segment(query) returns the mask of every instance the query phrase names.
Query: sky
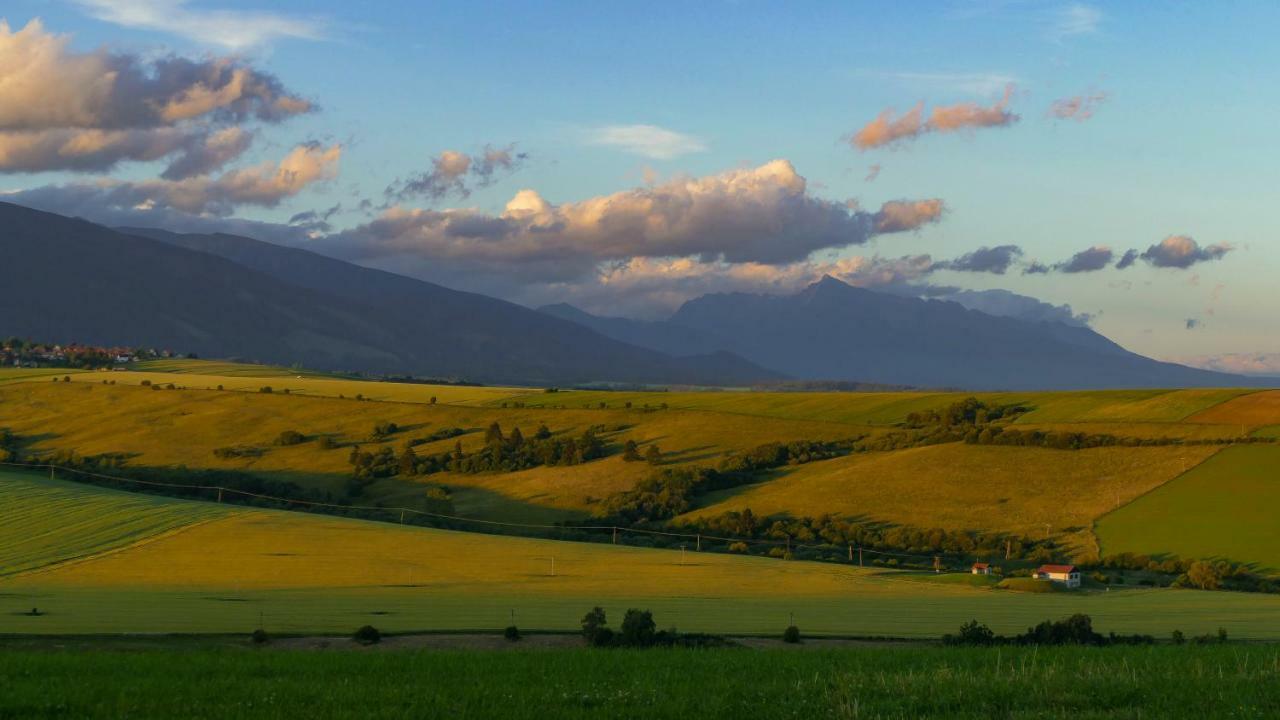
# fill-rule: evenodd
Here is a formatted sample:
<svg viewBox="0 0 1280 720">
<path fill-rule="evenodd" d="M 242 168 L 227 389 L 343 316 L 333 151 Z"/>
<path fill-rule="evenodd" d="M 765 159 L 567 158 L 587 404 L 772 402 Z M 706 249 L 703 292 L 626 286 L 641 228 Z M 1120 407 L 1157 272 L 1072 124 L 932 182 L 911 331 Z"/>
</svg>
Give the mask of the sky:
<svg viewBox="0 0 1280 720">
<path fill-rule="evenodd" d="M 826 274 L 872 289 L 960 301 L 999 314 L 1027 313 L 1086 323 L 1133 351 L 1229 370 L 1280 370 L 1280 255 L 1271 208 L 1280 182 L 1280 153 L 1274 140 L 1280 88 L 1265 70 L 1280 62 L 1276 3 L 856 2 L 546 3 L 378 3 L 192 0 L 8 0 L 0 18 L 0 198 L 111 224 L 236 232 L 531 305 L 565 301 L 599 314 L 662 319 L 686 300 L 711 291 L 793 292 Z"/>
</svg>

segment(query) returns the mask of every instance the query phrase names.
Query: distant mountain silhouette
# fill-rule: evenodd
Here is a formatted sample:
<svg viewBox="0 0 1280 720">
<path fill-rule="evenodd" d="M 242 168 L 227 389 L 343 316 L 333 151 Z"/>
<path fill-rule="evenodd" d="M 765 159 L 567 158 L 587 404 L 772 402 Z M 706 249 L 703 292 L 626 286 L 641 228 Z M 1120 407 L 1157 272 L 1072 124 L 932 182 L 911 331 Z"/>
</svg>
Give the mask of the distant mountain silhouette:
<svg viewBox="0 0 1280 720">
<path fill-rule="evenodd" d="M 457 291 L 298 250 L 228 235 L 194 236 L 147 230 L 117 231 L 80 220 L 0 202 L 0 333 L 49 341 L 156 346 L 213 357 L 235 357 L 318 368 L 540 384 L 565 384 L 603 381 L 638 383 L 742 384 L 779 377 L 728 353 L 681 359 L 607 338 L 584 327 L 492 298 Z"/>
<path fill-rule="evenodd" d="M 1153 360 L 1128 351 L 1088 327 L 988 315 L 951 302 L 918 299 L 861 289 L 826 276 L 795 295 L 711 294 L 687 302 L 667 321 L 647 322 L 591 316 L 568 305 L 542 307 L 543 312 L 579 322 L 613 338 L 677 354 L 684 349 L 728 351 L 796 378 L 838 380 L 917 386 L 980 389 L 1071 389 L 1141 387 L 1254 386 L 1276 382 L 1195 369 Z"/>
</svg>

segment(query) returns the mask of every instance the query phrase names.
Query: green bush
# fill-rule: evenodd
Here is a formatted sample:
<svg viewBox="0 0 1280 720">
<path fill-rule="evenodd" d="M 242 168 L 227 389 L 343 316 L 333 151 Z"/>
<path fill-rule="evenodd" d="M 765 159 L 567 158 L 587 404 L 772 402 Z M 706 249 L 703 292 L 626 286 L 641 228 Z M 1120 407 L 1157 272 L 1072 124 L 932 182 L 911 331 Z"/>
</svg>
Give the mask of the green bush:
<svg viewBox="0 0 1280 720">
<path fill-rule="evenodd" d="M 794 625 L 790 625 L 783 631 L 782 639 L 785 643 L 794 644 L 801 642 L 801 636 L 798 627 Z"/>
<path fill-rule="evenodd" d="M 259 645 L 268 643 L 270 639 L 268 633 L 263 629 L 259 628 L 254 630 L 251 634 L 250 638 L 252 643 Z"/>
<path fill-rule="evenodd" d="M 508 641 L 514 642 L 521 640 L 521 635 L 517 627 L 517 626 L 512 625 L 504 628 L 504 638 Z"/>
<path fill-rule="evenodd" d="M 365 625 L 358 629 L 353 635 L 353 640 L 358 643 L 365 645 L 377 644 L 382 640 L 381 634 L 377 629 L 370 625 Z"/>
<path fill-rule="evenodd" d="M 301 433 L 294 430 L 287 430 L 280 433 L 275 442 L 276 446 L 291 446 L 301 444 L 306 441 L 306 436 Z"/>
</svg>

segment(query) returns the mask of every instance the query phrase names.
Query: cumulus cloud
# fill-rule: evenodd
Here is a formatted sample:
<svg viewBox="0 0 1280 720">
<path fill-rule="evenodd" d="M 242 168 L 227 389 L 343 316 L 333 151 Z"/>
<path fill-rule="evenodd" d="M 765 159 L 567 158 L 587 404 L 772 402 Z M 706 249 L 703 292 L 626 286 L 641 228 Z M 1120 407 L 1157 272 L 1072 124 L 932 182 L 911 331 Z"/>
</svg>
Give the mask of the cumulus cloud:
<svg viewBox="0 0 1280 720">
<path fill-rule="evenodd" d="M 167 32 L 203 43 L 220 45 L 235 50 L 259 46 L 281 38 L 316 40 L 325 38 L 325 23 L 317 18 L 305 18 L 270 12 L 233 10 L 191 10 L 188 0 L 76 0 L 96 19 L 126 27 Z"/>
<path fill-rule="evenodd" d="M 629 153 L 653 159 L 668 160 L 686 155 L 705 151 L 707 147 L 704 141 L 696 137 L 653 125 L 637 124 L 605 126 L 588 131 L 585 136 L 586 142 L 591 145 L 615 147 Z"/>
<path fill-rule="evenodd" d="M 937 263 L 936 268 L 967 272 L 981 272 L 999 274 L 1004 274 L 1012 264 L 1016 262 L 1023 254 L 1022 249 L 1015 245 L 1003 245 L 992 247 L 982 247 L 951 260 Z"/>
<path fill-rule="evenodd" d="M 692 258 L 637 258 L 602 266 L 596 273 L 580 282 L 536 285 L 524 289 L 522 298 L 531 304 L 569 302 L 588 311 L 635 317 L 658 318 L 667 316 L 686 301 L 710 293 L 737 292 L 779 294 L 794 293 L 828 275 L 854 286 L 880 289 L 899 286 L 926 276 L 931 272 L 932 261 L 927 254 L 892 258 L 858 256 L 829 261 L 804 261 L 779 265 L 760 263 L 730 263 Z"/>
<path fill-rule="evenodd" d="M 1173 235 L 1167 237 L 1159 243 L 1149 247 L 1140 257 L 1155 267 L 1185 269 L 1195 264 L 1219 259 L 1234 249 L 1232 245 L 1224 243 L 1205 246 L 1200 246 L 1191 236 L 1181 235 Z"/>
<path fill-rule="evenodd" d="M 1075 254 L 1069 259 L 1054 265 L 1054 269 L 1066 273 L 1072 273 L 1093 272 L 1107 267 L 1112 261 L 1114 257 L 1114 253 L 1111 248 L 1104 246 L 1093 246 Z"/>
<path fill-rule="evenodd" d="M 167 180 L 179 180 L 192 177 L 207 175 L 220 170 L 229 163 L 237 159 L 248 150 L 253 141 L 254 133 L 237 126 L 233 126 L 190 139 L 184 147 L 181 154 L 175 158 L 160 176 Z"/>
<path fill-rule="evenodd" d="M 274 207 L 312 184 L 332 179 L 336 174 L 342 146 L 325 147 L 314 143 L 297 146 L 278 163 L 265 163 L 226 172 L 215 178 L 204 176 L 172 180 L 159 179 L 138 181 L 109 180 L 42 187 L 8 194 L 4 197 L 13 202 L 96 220 L 122 209 L 145 211 L 164 209 L 195 215 L 228 216 L 239 206 Z"/>
<path fill-rule="evenodd" d="M 149 162 L 178 155 L 165 175 L 172 180 L 217 170 L 247 150 L 251 138 L 245 129 L 231 129 L 246 122 L 276 123 L 314 109 L 310 102 L 286 90 L 276 78 L 231 58 L 188 59 L 170 55 L 148 60 L 135 55 L 100 50 L 80 54 L 69 49 L 69 36 L 48 33 L 37 19 L 16 32 L 0 19 L 0 173 L 56 171 L 103 172 L 125 161 Z"/>
<path fill-rule="evenodd" d="M 1046 274 L 1050 272 L 1051 268 L 1047 265 L 1038 261 L 1033 260 L 1024 267 L 1023 272 L 1024 275 Z"/>
<path fill-rule="evenodd" d="M 641 257 L 697 257 L 705 261 L 778 264 L 802 260 L 815 251 L 865 244 L 873 235 L 911 231 L 938 220 L 945 206 L 941 200 L 890 201 L 874 212 L 851 209 L 844 203 L 817 198 L 809 192 L 806 180 L 786 160 L 777 160 L 755 168 L 735 170 L 701 178 L 685 178 L 555 206 L 532 190 L 520 190 L 498 215 L 463 209 L 429 210 L 392 207 L 371 222 L 327 239 L 334 252 L 353 258 L 424 257 L 564 275 L 582 274 L 601 262 Z"/>
<path fill-rule="evenodd" d="M 900 144 L 930 132 L 944 132 L 969 131 L 980 128 L 1003 127 L 1016 123 L 1021 117 L 1007 109 L 1015 87 L 1010 84 L 1005 87 L 1002 98 L 988 107 L 972 102 L 933 107 L 927 120 L 924 119 L 924 103 L 919 103 L 900 117 L 894 117 L 893 109 L 886 109 L 874 120 L 853 134 L 850 140 L 851 145 L 861 150 Z"/>
<path fill-rule="evenodd" d="M 1082 122 L 1091 119 L 1097 107 L 1108 98 L 1106 92 L 1092 91 L 1088 93 L 1054 100 L 1049 109 L 1049 115 L 1055 119 Z"/>
<path fill-rule="evenodd" d="M 481 153 L 474 156 L 455 150 L 445 150 L 431 160 L 432 166 L 431 170 L 394 182 L 385 189 L 384 194 L 389 202 L 393 200 L 404 201 L 415 197 L 435 201 L 451 195 L 464 199 L 470 195 L 474 187 L 485 187 L 516 170 L 527 158 L 526 153 L 517 153 L 512 145 L 497 148 L 487 145 Z"/>
</svg>

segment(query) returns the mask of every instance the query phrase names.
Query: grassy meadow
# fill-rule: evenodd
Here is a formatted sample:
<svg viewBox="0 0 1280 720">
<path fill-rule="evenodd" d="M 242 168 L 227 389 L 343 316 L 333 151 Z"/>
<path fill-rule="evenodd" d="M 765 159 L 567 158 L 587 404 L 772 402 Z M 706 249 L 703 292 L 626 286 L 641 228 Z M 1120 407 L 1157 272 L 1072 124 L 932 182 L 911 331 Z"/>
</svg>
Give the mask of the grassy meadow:
<svg viewBox="0 0 1280 720">
<path fill-rule="evenodd" d="M 101 651 L 0 650 L 0 717 L 57 716 L 92 718 L 188 716 L 195 707 L 206 717 L 293 718 L 305 706 L 308 717 L 400 717 L 605 718 L 744 718 L 764 713 L 777 718 L 1002 717 L 1069 718 L 1128 717 L 1193 718 L 1215 717 L 1264 718 L 1280 714 L 1280 652 L 1273 647 L 1203 646 L 966 649 L 960 648 L 872 647 L 799 651 L 729 649 L 693 651 L 406 651 L 309 652 L 208 643 L 202 646 Z"/>
<path fill-rule="evenodd" d="M 1171 553 L 1187 556 L 1221 557 L 1251 563 L 1270 573 L 1280 572 L 1280 525 L 1275 518 L 1275 508 L 1280 507 L 1280 447 L 1271 445 L 1226 448 L 1201 465 L 1103 517 L 1097 522 L 1097 533 L 1106 552 Z"/>
</svg>

